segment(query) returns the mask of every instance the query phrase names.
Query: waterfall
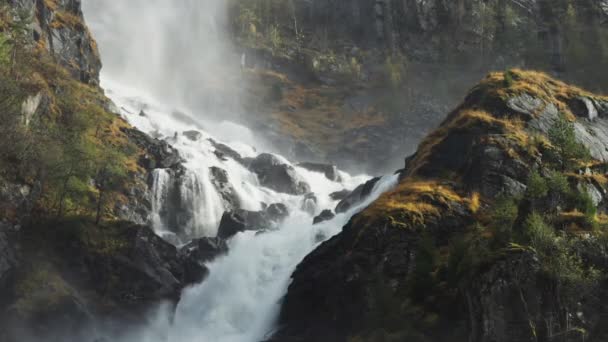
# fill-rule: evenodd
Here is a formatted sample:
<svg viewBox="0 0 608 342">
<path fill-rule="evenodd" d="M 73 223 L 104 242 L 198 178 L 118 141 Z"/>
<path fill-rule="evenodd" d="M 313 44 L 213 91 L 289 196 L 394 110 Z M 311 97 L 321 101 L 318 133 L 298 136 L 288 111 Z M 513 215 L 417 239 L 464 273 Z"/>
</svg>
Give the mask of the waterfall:
<svg viewBox="0 0 608 342">
<path fill-rule="evenodd" d="M 335 235 L 352 216 L 397 182 L 397 176 L 387 176 L 378 182 L 366 202 L 319 225 L 312 226 L 313 214 L 337 204 L 329 194 L 354 187 L 369 179 L 366 175 L 354 176 L 341 172 L 339 181 L 328 180 L 322 173 L 313 172 L 292 164 L 283 158 L 278 157 L 311 187 L 315 200 L 308 194 L 298 196 L 277 192 L 260 185 L 257 177 L 243 161 L 269 149 L 262 140 L 247 128 L 229 121 L 239 110 L 239 72 L 239 63 L 224 34 L 226 0 L 132 0 L 126 1 L 84 0 L 83 4 L 85 15 L 99 44 L 104 64 L 101 80 L 108 96 L 117 104 L 122 116 L 137 128 L 170 143 L 185 161 L 181 170 L 155 170 L 152 174 L 152 214 L 151 223 L 158 234 L 177 244 L 188 238 L 215 236 L 220 219 L 229 204 L 215 184 L 211 169 L 224 171 L 227 179 L 226 188 L 242 209 L 256 211 L 270 204 L 282 202 L 289 210 L 289 217 L 277 227 L 261 233 L 249 232 L 239 233 L 229 241 L 230 252 L 207 265 L 210 272 L 205 282 L 185 290 L 173 318 L 172 310 L 161 308 L 148 327 L 129 329 L 123 336 L 112 337 L 112 341 L 177 342 L 213 341 L 226 342 L 258 342 L 272 330 L 292 273 L 298 263 L 323 240 Z M 217 143 L 226 145 L 243 159 L 227 158 L 218 153 Z"/>
</svg>

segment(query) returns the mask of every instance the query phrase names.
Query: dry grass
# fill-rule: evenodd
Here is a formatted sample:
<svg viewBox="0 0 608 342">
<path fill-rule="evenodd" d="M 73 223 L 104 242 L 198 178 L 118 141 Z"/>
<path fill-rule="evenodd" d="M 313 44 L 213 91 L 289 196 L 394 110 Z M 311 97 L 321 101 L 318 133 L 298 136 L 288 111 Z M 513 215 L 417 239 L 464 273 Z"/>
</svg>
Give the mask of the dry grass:
<svg viewBox="0 0 608 342">
<path fill-rule="evenodd" d="M 527 150 L 531 143 L 531 138 L 529 134 L 525 129 L 525 123 L 516 117 L 510 118 L 498 118 L 485 111 L 477 109 L 462 108 L 451 114 L 449 118 L 436 130 L 425 139 L 420 145 L 416 156 L 410 165 L 409 175 L 415 175 L 422 167 L 428 163 L 430 157 L 438 146 L 447 138 L 450 133 L 460 130 L 466 130 L 474 127 L 481 128 L 486 132 L 486 136 L 480 135 L 480 141 L 496 144 L 500 142 L 488 135 L 500 136 L 513 143 L 508 146 L 502 146 L 510 156 L 516 157 L 518 155 L 512 147 L 522 148 Z"/>
<path fill-rule="evenodd" d="M 569 119 L 573 121 L 577 119 L 566 102 L 579 97 L 598 98 L 608 99 L 605 97 L 600 97 L 587 91 L 552 78 L 543 72 L 533 71 L 526 71 L 518 69 L 513 69 L 509 71 L 510 78 L 505 72 L 494 72 L 489 74 L 473 91 L 483 88 L 488 95 L 494 95 L 505 100 L 517 95 L 526 94 L 542 100 L 547 104 L 552 103 Z"/>
<path fill-rule="evenodd" d="M 407 228 L 423 225 L 431 218 L 437 218 L 448 212 L 456 205 L 461 205 L 475 213 L 480 207 L 480 197 L 478 193 L 474 193 L 469 197 L 464 197 L 457 193 L 450 183 L 431 180 L 414 180 L 406 179 L 395 189 L 384 194 L 369 207 L 361 213 L 357 219 L 363 223 L 368 225 L 384 218 L 388 219 L 392 225 Z"/>
</svg>

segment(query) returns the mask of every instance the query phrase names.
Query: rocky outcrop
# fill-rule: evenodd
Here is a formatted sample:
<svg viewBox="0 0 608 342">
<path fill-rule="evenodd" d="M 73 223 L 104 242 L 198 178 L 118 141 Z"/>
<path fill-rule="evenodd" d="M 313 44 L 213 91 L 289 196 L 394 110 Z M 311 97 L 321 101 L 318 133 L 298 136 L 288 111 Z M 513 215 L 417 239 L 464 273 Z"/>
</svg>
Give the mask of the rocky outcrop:
<svg viewBox="0 0 608 342">
<path fill-rule="evenodd" d="M 296 170 L 290 165 L 284 163 L 274 155 L 265 153 L 260 155 L 250 162 L 249 169 L 257 175 L 261 185 L 262 185 L 278 192 L 296 195 L 302 195 L 310 192 L 310 186 L 298 175 Z"/>
<path fill-rule="evenodd" d="M 335 209 L 335 213 L 342 213 L 346 212 L 359 203 L 365 200 L 366 197 L 371 193 L 373 189 L 376 184 L 381 178 L 377 177 L 370 180 L 365 183 L 360 185 L 351 192 L 343 199 L 339 202 Z"/>
<path fill-rule="evenodd" d="M 166 141 L 155 139 L 136 129 L 126 128 L 122 130 L 125 132 L 132 142 L 144 150 L 145 154 L 140 158 L 140 163 L 145 169 L 150 170 L 158 168 L 177 168 L 182 161 L 182 159 L 177 151 L 169 144 Z"/>
<path fill-rule="evenodd" d="M 59 0 L 55 1 L 33 0 L 8 0 L 15 8 L 28 14 L 33 20 L 31 24 L 32 38 L 37 45 L 49 51 L 53 57 L 75 77 L 85 84 L 99 85 L 99 72 L 101 68 L 101 62 L 96 42 L 92 37 L 84 21 L 80 0 Z"/>
<path fill-rule="evenodd" d="M 400 184 L 352 218 L 341 233 L 322 244 L 297 267 L 283 305 L 278 331 L 272 341 L 320 341 L 387 340 L 499 342 L 536 340 L 549 341 L 559 336 L 566 341 L 603 341 L 606 337 L 606 310 L 601 303 L 605 301 L 606 245 L 591 227 L 597 222 L 596 210 L 601 210 L 605 195 L 591 196 L 583 184 L 593 184 L 599 194 L 605 194 L 606 182 L 602 182 L 606 160 L 602 149 L 608 141 L 602 133 L 607 120 L 599 114 L 607 99 L 556 81 L 543 74 L 514 70 L 507 73 L 492 73 L 468 94 L 464 102 L 449 115 L 439 128 L 424 140 L 401 172 Z M 584 197 L 588 214 L 580 214 L 578 201 L 570 202 L 560 192 Z M 587 158 L 580 146 L 589 151 L 593 166 L 581 169 L 580 164 L 571 163 L 573 158 Z M 544 176 L 552 182 L 560 181 L 543 187 Z M 487 228 L 503 225 L 508 228 Z M 568 167 L 579 171 L 564 171 Z"/>
<path fill-rule="evenodd" d="M 289 214 L 287 207 L 285 205 L 276 203 L 269 206 L 263 210 L 257 212 L 238 209 L 231 212 L 225 212 L 220 222 L 218 230 L 218 238 L 224 239 L 228 239 L 240 232 L 249 231 L 260 231 L 272 229 L 285 219 Z"/>
<path fill-rule="evenodd" d="M 61 225 L 40 226 L 40 235 L 22 242 L 23 253 L 28 255 L 14 273 L 14 281 L 8 286 L 3 288 L 3 300 L 10 299 L 0 314 L 0 325 L 17 329 L 11 333 L 22 333 L 21 327 L 27 327 L 32 336 L 38 339 L 47 334 L 54 333 L 58 330 L 68 329 L 70 336 L 78 336 L 79 331 L 85 330 L 92 321 L 102 322 L 110 320 L 127 324 L 143 323 L 143 314 L 165 300 L 176 304 L 179 299 L 182 288 L 196 280 L 184 260 L 207 260 L 204 252 L 178 253 L 177 248 L 166 242 L 147 227 L 123 222 L 97 227 L 92 224 L 82 233 L 82 222 L 65 222 Z M 43 247 L 36 245 L 44 240 Z M 53 254 L 53 259 L 45 257 Z"/>
</svg>

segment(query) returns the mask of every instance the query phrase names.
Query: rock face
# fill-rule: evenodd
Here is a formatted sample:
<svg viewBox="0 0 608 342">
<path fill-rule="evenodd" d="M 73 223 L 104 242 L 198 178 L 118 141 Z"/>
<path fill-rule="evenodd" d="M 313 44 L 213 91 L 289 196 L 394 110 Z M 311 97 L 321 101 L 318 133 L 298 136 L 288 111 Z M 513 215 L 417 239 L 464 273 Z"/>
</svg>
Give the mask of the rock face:
<svg viewBox="0 0 608 342">
<path fill-rule="evenodd" d="M 257 212 L 238 209 L 231 212 L 225 212 L 221 219 L 218 231 L 218 238 L 224 239 L 228 239 L 240 232 L 249 231 L 259 231 L 271 229 L 275 227 L 279 223 L 286 218 L 289 214 L 287 207 L 282 204 L 272 204 L 265 209 Z"/>
<path fill-rule="evenodd" d="M 176 168 L 182 161 L 182 159 L 177 151 L 170 145 L 166 141 L 155 139 L 144 133 L 136 129 L 123 129 L 123 130 L 135 144 L 142 148 L 146 153 L 139 162 L 148 170 L 152 170 L 158 168 Z"/>
<path fill-rule="evenodd" d="M 261 185 L 265 186 L 278 192 L 296 195 L 302 195 L 310 192 L 310 186 L 300 177 L 292 166 L 285 164 L 272 154 L 261 154 L 249 163 L 249 169 L 257 175 Z"/>
<path fill-rule="evenodd" d="M 11 236 L 15 232 L 11 232 L 8 224 L 0 223 L 0 289 L 4 288 L 11 280 L 18 266 L 17 253 L 15 249 L 16 244 L 14 240 Z"/>
<path fill-rule="evenodd" d="M 339 202 L 335 209 L 335 213 L 343 213 L 347 211 L 357 204 L 363 201 L 371 192 L 376 184 L 379 180 L 381 179 L 377 177 L 370 180 L 365 183 L 360 185 L 343 199 Z"/>
<path fill-rule="evenodd" d="M 159 237 L 149 228 L 128 223 L 118 223 L 103 227 L 87 226 L 90 236 L 86 238 L 76 235 L 81 227 L 71 227 L 69 223 L 64 223 L 63 227 L 54 227 L 55 239 L 48 238 L 44 248 L 32 246 L 30 242 L 23 242 L 23 252 L 29 255 L 17 269 L 13 278 L 3 289 L 2 302 L 7 308 L 0 313 L 0 325 L 10 327 L 7 341 L 14 341 L 10 335 L 24 332 L 19 330 L 26 325 L 33 338 L 39 338 L 47 334 L 59 333 L 58 330 L 67 329 L 76 336 L 81 329 L 85 330 L 94 319 L 98 322 L 113 320 L 128 324 L 142 323 L 142 314 L 162 301 L 168 301 L 176 304 L 180 297 L 181 289 L 195 280 L 177 249 Z M 191 253 L 187 257 L 191 260 L 209 258 L 207 252 Z M 36 253 L 50 253 L 61 257 L 54 260 L 37 258 Z M 12 254 L 3 248 L 3 258 Z M 40 227 L 40 234 L 47 234 L 44 230 L 51 227 Z M 15 263 L 9 259 L 10 266 Z M 22 290 L 29 287 L 29 291 Z"/>
<path fill-rule="evenodd" d="M 84 21 L 80 0 L 59 0 L 51 2 L 42 0 L 8 0 L 13 6 L 28 13 L 33 20 L 31 27 L 33 40 L 39 45 L 48 50 L 57 60 L 63 66 L 72 73 L 74 77 L 85 83 L 99 85 L 99 72 L 101 68 L 101 63 L 96 43 L 92 37 Z"/>
<path fill-rule="evenodd" d="M 605 173 L 605 146 L 608 141 L 602 133 L 608 118 L 600 114 L 607 99 L 566 85 L 539 73 L 513 71 L 511 75 L 493 73 L 472 90 L 461 105 L 452 112 L 438 129 L 424 140 L 401 173 L 400 184 L 350 220 L 341 233 L 322 244 L 297 267 L 280 315 L 279 330 L 271 341 L 355 341 L 359 340 L 504 342 L 511 341 L 550 341 L 559 335 L 565 341 L 604 341 L 607 337 L 605 276 L 608 272 L 605 243 L 598 235 L 584 228 L 583 238 L 573 227 L 583 227 L 581 214 L 567 213 L 568 200 L 554 194 L 571 189 L 576 193 L 590 184 L 595 188 L 593 198 L 588 190 L 582 192 L 592 216 L 606 202 L 606 183 L 594 180 Z M 546 137 L 560 146 L 560 139 L 569 139 L 589 150 L 595 166 L 564 177 L 560 186 L 548 185 L 547 192 L 535 182 L 539 179 L 532 171 L 558 179 L 568 160 L 555 157 L 555 147 L 536 145 L 528 137 Z M 507 223 L 513 233 L 510 237 L 487 237 L 490 231 L 500 235 L 499 230 L 485 230 L 484 214 L 496 218 L 495 225 Z M 513 201 L 508 218 L 500 208 L 507 208 L 503 201 Z M 535 213 L 556 218 L 545 224 Z M 537 228 L 548 234 L 542 246 Z M 518 238 L 519 234 L 531 234 L 534 238 Z M 564 115 L 575 122 L 564 125 Z"/>
</svg>

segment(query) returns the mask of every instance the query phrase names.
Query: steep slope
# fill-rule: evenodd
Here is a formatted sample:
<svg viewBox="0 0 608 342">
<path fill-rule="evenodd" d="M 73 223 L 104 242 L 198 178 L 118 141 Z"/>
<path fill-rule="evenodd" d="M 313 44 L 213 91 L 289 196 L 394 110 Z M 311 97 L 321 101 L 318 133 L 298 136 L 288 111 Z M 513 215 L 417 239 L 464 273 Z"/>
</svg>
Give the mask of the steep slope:
<svg viewBox="0 0 608 342">
<path fill-rule="evenodd" d="M 446 341 L 550 341 L 559 336 L 565 341 L 603 341 L 606 337 L 605 287 L 607 276 L 605 193 L 608 99 L 559 82 L 541 73 L 512 70 L 488 75 L 421 145 L 413 156 L 407 159 L 398 188 L 384 195 L 346 225 L 341 233 L 319 247 L 298 266 L 284 303 L 276 341 Z"/>
<path fill-rule="evenodd" d="M 601 63 L 607 57 L 608 35 L 608 7 L 605 0 L 462 0 L 454 1 L 382 0 L 339 1 L 301 0 L 280 1 L 264 0 L 246 1 L 232 0 L 232 13 L 234 37 L 242 49 L 249 71 L 251 120 L 271 132 L 272 136 L 291 143 L 282 145 L 295 147 L 288 151 L 300 159 L 326 159 L 348 166 L 364 165 L 371 172 L 388 171 L 398 166 L 394 162 L 403 150 L 413 154 L 416 144 L 443 119 L 443 114 L 458 104 L 462 90 L 490 71 L 515 67 L 543 70 L 592 90 L 606 91 L 606 75 Z"/>
<path fill-rule="evenodd" d="M 168 144 L 151 138 L 133 129 L 113 111 L 113 106 L 98 86 L 100 63 L 95 43 L 84 24 L 79 1 L 40 1 L 0 1 L 0 8 L 0 144 L 0 327 L 0 341 L 13 341 L 43 337 L 48 340 L 64 340 L 55 332 L 68 330 L 76 340 L 80 333 L 90 336 L 89 325 L 95 319 L 111 318 L 125 322 L 142 321 L 142 312 L 162 300 L 177 301 L 183 286 L 194 279 L 188 277 L 177 248 L 156 236 L 146 224 L 151 211 L 148 177 L 155 167 L 175 168 L 181 159 Z M 195 262 L 192 271 L 201 271 Z"/>
</svg>

